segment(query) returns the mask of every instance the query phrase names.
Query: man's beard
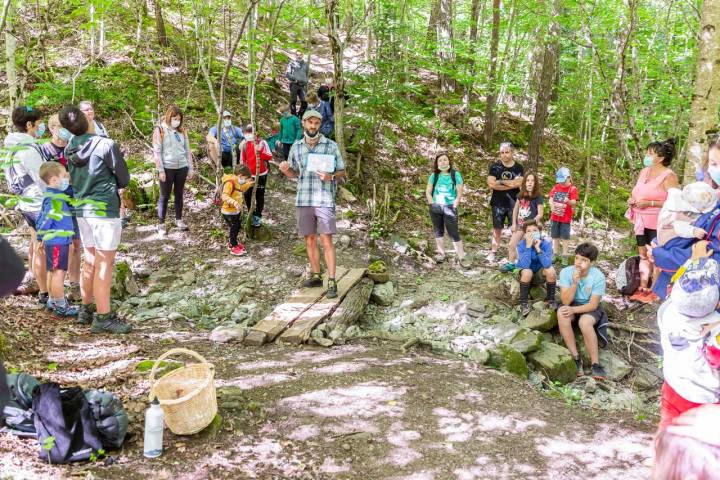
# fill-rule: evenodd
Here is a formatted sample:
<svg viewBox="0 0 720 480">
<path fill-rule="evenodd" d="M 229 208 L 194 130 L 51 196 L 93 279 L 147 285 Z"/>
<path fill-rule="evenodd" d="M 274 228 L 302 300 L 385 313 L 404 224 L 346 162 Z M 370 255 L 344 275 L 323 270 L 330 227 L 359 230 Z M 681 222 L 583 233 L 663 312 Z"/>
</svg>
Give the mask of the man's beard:
<svg viewBox="0 0 720 480">
<path fill-rule="evenodd" d="M 309 131 L 310 130 L 305 130 L 304 134 L 307 138 L 312 139 L 316 138 L 319 133 L 319 130 L 316 130 L 314 133 Z"/>
</svg>

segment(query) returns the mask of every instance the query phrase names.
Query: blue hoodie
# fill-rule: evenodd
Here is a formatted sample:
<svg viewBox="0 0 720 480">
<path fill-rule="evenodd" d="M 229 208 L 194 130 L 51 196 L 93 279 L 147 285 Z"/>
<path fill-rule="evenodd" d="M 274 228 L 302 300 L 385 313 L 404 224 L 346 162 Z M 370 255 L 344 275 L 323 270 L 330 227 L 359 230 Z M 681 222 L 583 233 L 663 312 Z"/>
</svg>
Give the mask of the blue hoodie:
<svg viewBox="0 0 720 480">
<path fill-rule="evenodd" d="M 69 245 L 72 241 L 72 235 L 62 235 L 54 236 L 46 240 L 42 237 L 49 231 L 57 231 L 74 232 L 73 215 L 72 211 L 66 200 L 58 196 L 63 195 L 72 196 L 72 190 L 70 186 L 65 192 L 48 186 L 42 205 L 41 210 L 36 223 L 38 240 L 42 240 L 47 245 Z M 47 215 L 54 211 L 53 206 L 53 201 L 60 203 L 62 212 L 62 218 L 58 220 Z"/>
<path fill-rule="evenodd" d="M 546 238 L 542 238 L 540 243 L 541 251 L 539 254 L 534 247 L 527 247 L 525 239 L 523 237 L 518 244 L 517 248 L 518 254 L 518 258 L 516 262 L 516 268 L 521 269 L 530 269 L 534 272 L 544 269 L 550 268 L 552 265 L 552 258 L 553 254 L 552 243 Z"/>
</svg>

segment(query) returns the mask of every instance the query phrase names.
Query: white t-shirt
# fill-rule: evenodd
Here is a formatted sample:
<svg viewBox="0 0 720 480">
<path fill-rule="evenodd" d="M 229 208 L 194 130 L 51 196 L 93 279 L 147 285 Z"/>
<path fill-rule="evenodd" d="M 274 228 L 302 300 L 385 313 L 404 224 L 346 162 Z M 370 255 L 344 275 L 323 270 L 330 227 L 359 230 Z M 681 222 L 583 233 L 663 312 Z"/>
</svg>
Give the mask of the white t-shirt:
<svg viewBox="0 0 720 480">
<path fill-rule="evenodd" d="M 717 403 L 720 399 L 720 374 L 709 366 L 702 349 L 705 337 L 701 335 L 703 325 L 720 321 L 720 314 L 713 312 L 702 319 L 688 317 L 680 313 L 670 299 L 663 303 L 658 311 L 658 322 L 663 352 L 663 371 L 665 379 L 672 388 L 682 397 L 691 402 L 704 404 L 709 403 Z"/>
</svg>

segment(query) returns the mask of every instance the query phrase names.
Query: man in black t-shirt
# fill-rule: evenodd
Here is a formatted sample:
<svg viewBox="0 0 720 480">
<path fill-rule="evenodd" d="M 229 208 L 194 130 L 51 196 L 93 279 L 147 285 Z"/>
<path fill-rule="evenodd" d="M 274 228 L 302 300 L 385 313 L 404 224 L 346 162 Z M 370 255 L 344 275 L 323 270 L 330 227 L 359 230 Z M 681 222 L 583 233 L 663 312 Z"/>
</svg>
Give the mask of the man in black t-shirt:
<svg viewBox="0 0 720 480">
<path fill-rule="evenodd" d="M 500 146 L 499 152 L 500 160 L 491 165 L 487 179 L 488 186 L 492 189 L 490 204 L 492 212 L 493 234 L 490 254 L 486 257 L 489 262 L 493 262 L 501 239 L 502 230 L 507 220 L 507 226 L 512 224 L 512 214 L 517 196 L 523 181 L 523 166 L 513 161 L 514 147 L 510 142 L 503 142 Z"/>
</svg>

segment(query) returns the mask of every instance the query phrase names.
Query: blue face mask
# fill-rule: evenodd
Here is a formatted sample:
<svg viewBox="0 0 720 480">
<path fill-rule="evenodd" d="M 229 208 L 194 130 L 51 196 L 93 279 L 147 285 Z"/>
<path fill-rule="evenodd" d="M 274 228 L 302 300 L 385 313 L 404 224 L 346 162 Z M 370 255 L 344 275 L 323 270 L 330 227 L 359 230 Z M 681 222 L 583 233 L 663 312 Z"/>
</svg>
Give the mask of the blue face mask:
<svg viewBox="0 0 720 480">
<path fill-rule="evenodd" d="M 58 132 L 58 137 L 62 140 L 67 142 L 70 141 L 73 135 L 70 131 L 64 128 L 60 128 Z"/>
<path fill-rule="evenodd" d="M 532 236 L 532 240 L 535 241 L 539 241 L 541 238 L 541 233 L 539 232 L 534 232 Z"/>
<path fill-rule="evenodd" d="M 708 173 L 715 183 L 720 185 L 720 167 L 710 166 L 708 169 Z"/>
<path fill-rule="evenodd" d="M 36 133 L 36 137 L 38 137 L 38 138 L 43 136 L 46 130 L 46 126 L 45 123 L 40 123 L 40 124 L 37 129 Z"/>
<path fill-rule="evenodd" d="M 58 187 L 58 190 L 63 191 L 67 190 L 69 186 L 69 179 L 67 178 L 62 178 Z"/>
<path fill-rule="evenodd" d="M 652 157 L 648 156 L 646 156 L 643 161 L 643 164 L 645 167 L 649 167 L 653 166 L 653 162 Z"/>
</svg>

